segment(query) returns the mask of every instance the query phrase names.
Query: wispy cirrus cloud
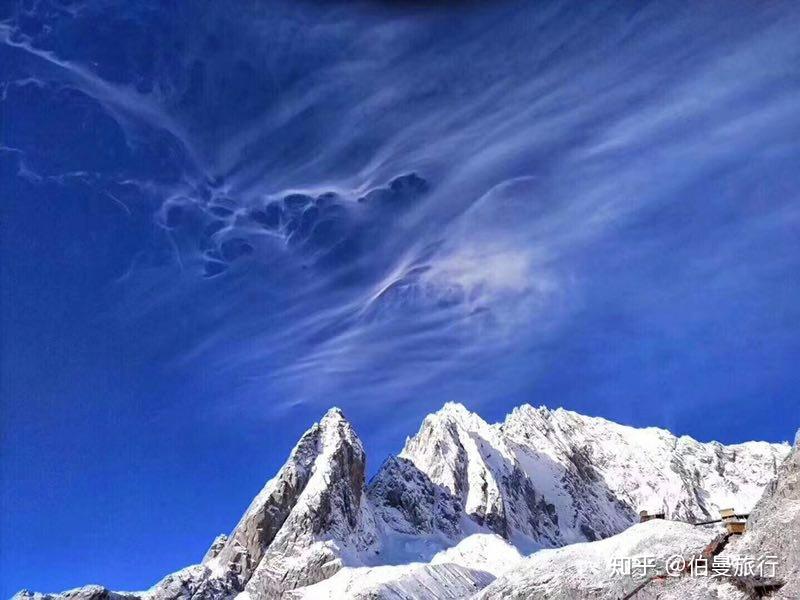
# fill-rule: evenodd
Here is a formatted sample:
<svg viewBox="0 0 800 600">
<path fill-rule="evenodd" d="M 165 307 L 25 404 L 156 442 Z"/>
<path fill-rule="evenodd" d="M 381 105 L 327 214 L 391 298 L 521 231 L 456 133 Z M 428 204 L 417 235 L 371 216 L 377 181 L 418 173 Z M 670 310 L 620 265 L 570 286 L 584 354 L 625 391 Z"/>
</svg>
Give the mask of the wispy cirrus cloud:
<svg viewBox="0 0 800 600">
<path fill-rule="evenodd" d="M 455 30 L 446 9 L 423 11 L 308 8 L 302 15 L 289 5 L 269 16 L 253 6 L 245 19 L 222 12 L 178 33 L 186 53 L 148 73 L 146 83 L 106 81 L 85 60 L 60 58 L 50 41 L 2 26 L 4 45 L 42 62 L 35 79 L 72 86 L 113 116 L 122 129 L 161 130 L 174 138 L 187 156 L 173 181 L 147 182 L 141 171 L 123 180 L 160 205 L 154 217 L 181 276 L 161 301 L 129 294 L 136 319 L 182 298 L 196 307 L 197 327 L 175 359 L 182 363 L 212 361 L 232 379 L 275 390 L 268 403 L 255 402 L 255 412 L 337 403 L 364 408 L 377 388 L 394 403 L 424 396 L 408 419 L 453 395 L 465 394 L 477 402 L 506 396 L 511 403 L 540 387 L 568 402 L 593 395 L 562 370 L 587 369 L 606 384 L 619 374 L 597 357 L 606 350 L 624 356 L 631 346 L 621 331 L 667 321 L 687 330 L 711 308 L 697 301 L 704 293 L 723 303 L 763 285 L 777 295 L 792 287 L 767 274 L 788 272 L 792 254 L 768 258 L 754 247 L 781 247 L 796 223 L 789 163 L 798 150 L 797 14 L 789 5 L 672 7 L 649 3 L 633 9 L 598 2 L 575 13 L 567 3 L 552 3 L 538 10 L 506 3 L 465 12 Z M 221 43 L 217 36 L 232 20 L 249 50 Z M 411 198 L 397 181 L 413 172 L 424 182 Z M 480 368 L 491 363 L 498 374 L 476 382 Z M 551 373 L 542 372 L 561 352 L 565 362 Z M 135 286 L 150 294 L 153 284 L 146 276 Z M 246 405 L 254 389 L 247 384 L 240 395 Z M 236 71 L 248 82 L 243 88 L 229 73 Z M 116 188 L 105 191 L 128 207 Z M 719 287 L 704 285 L 712 272 Z"/>
</svg>

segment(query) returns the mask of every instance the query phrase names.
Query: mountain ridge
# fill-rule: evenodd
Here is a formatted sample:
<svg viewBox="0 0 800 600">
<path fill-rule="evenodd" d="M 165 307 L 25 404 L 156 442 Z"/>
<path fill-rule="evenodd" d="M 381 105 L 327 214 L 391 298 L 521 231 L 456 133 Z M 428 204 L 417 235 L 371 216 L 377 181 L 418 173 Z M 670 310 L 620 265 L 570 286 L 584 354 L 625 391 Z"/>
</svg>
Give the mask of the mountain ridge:
<svg viewBox="0 0 800 600">
<path fill-rule="evenodd" d="M 294 590 L 310 589 L 345 569 L 372 569 L 382 577 L 391 565 L 420 564 L 415 572 L 432 586 L 456 586 L 465 594 L 485 586 L 496 575 L 475 569 L 475 565 L 426 564 L 437 555 L 478 534 L 492 536 L 523 553 L 608 538 L 627 529 L 638 520 L 637 509 L 658 499 L 667 516 L 680 520 L 698 520 L 738 498 L 737 510 L 750 510 L 790 449 L 788 445 L 754 442 L 725 446 L 716 442 L 704 443 L 657 428 L 639 429 L 561 409 L 517 407 L 500 423 L 490 424 L 460 404 L 450 402 L 424 419 L 416 435 L 408 437 L 401 452 L 386 459 L 370 481 L 366 480 L 366 454 L 359 437 L 340 409 L 332 408 L 303 434 L 276 475 L 263 486 L 230 534 L 216 537 L 201 563 L 171 574 L 145 593 L 129 595 L 131 600 L 228 600 L 244 593 L 240 600 L 298 597 Z M 82 588 L 59 596 L 18 595 L 70 600 L 116 600 L 106 588 Z M 401 590 L 414 588 L 414 578 L 405 573 Z"/>
</svg>

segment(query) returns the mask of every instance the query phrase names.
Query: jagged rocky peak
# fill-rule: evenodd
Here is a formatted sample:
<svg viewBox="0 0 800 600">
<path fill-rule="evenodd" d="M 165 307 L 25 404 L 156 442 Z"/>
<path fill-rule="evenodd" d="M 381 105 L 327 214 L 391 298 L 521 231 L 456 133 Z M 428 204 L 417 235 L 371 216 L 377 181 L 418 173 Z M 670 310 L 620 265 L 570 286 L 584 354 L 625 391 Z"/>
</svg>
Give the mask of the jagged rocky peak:
<svg viewBox="0 0 800 600">
<path fill-rule="evenodd" d="M 529 404 L 524 404 L 513 408 L 511 412 L 507 414 L 502 425 L 503 429 L 510 429 L 514 427 L 529 428 L 533 425 L 539 428 L 547 429 L 551 428 L 550 424 L 555 415 L 559 415 L 568 412 L 561 408 L 557 408 L 552 410 L 544 406 L 535 407 Z"/>
<path fill-rule="evenodd" d="M 364 489 L 366 458 L 359 439 L 339 410 L 330 411 L 319 424 L 317 441 L 319 453 L 314 460 L 310 475 L 291 512 L 272 541 L 245 588 L 251 597 L 264 598 L 279 597 L 284 591 L 315 583 L 330 576 L 345 565 L 345 557 L 357 558 L 377 551 L 378 537 L 371 509 L 367 504 Z"/>
<path fill-rule="evenodd" d="M 400 456 L 409 460 L 430 476 L 434 482 L 445 487 L 454 495 L 460 496 L 466 491 L 464 487 L 469 457 L 468 452 L 475 449 L 476 438 L 481 435 L 485 438 L 494 438 L 493 428 L 478 415 L 469 411 L 460 403 L 448 402 L 438 411 L 427 416 L 424 420 L 417 434 L 407 440 Z"/>
<path fill-rule="evenodd" d="M 525 405 L 514 409 L 502 423 L 491 425 L 461 405 L 451 402 L 425 419 L 418 433 L 407 440 L 400 457 L 408 460 L 432 482 L 445 489 L 463 505 L 464 514 L 477 524 L 516 542 L 521 546 L 554 546 L 603 538 L 618 532 L 636 522 L 639 509 L 663 511 L 673 518 L 692 521 L 714 517 L 720 508 L 735 506 L 738 510 L 749 511 L 773 475 L 789 446 L 754 442 L 730 446 L 701 442 L 656 428 L 639 429 L 565 410 Z"/>
<path fill-rule="evenodd" d="M 346 419 L 341 409 L 337 407 L 330 408 L 320 421 L 318 426 L 324 439 L 323 443 L 332 444 L 336 447 L 339 443 L 343 443 L 360 453 L 363 462 L 364 449 L 361 442 L 350 422 Z"/>
<path fill-rule="evenodd" d="M 641 429 L 622 425 L 597 417 L 589 417 L 561 409 L 552 411 L 523 407 L 514 411 L 502 425 L 504 436 L 527 446 L 548 447 L 568 457 L 579 471 L 591 470 L 584 475 L 599 475 L 609 483 L 612 491 L 634 507 L 663 510 L 672 517 L 690 520 L 716 515 L 718 509 L 729 505 L 744 510 L 752 507 L 764 486 L 774 474 L 777 464 L 789 452 L 786 445 L 755 442 L 726 446 L 716 442 L 702 443 L 687 436 L 677 437 L 666 430 L 652 427 Z M 709 494 L 698 494 L 698 490 L 707 490 Z"/>
<path fill-rule="evenodd" d="M 401 455 L 408 458 L 437 484 L 449 490 L 460 501 L 465 516 L 476 526 L 498 534 L 524 547 L 560 545 L 563 541 L 560 536 L 557 511 L 554 504 L 546 498 L 529 473 L 517 447 L 504 437 L 501 426 L 491 425 L 459 404 L 448 403 L 443 409 L 426 418 L 418 434 L 408 441 Z M 544 490 L 551 487 L 549 482 L 545 482 Z"/>
<path fill-rule="evenodd" d="M 462 486 L 465 473 L 465 451 L 460 440 L 460 432 L 463 428 L 462 422 L 469 419 L 469 413 L 461 404 L 447 403 L 443 408 L 425 418 L 418 433 L 407 440 L 400 457 L 408 460 L 429 476 L 435 483 L 444 487 L 453 495 L 460 496 L 464 490 Z"/>
<path fill-rule="evenodd" d="M 234 572 L 244 589 L 267 597 L 280 594 L 282 590 L 308 584 L 330 575 L 341 566 L 337 553 L 342 547 L 352 546 L 362 550 L 374 542 L 374 527 L 364 505 L 364 481 L 366 457 L 360 440 L 340 409 L 332 408 L 303 435 L 284 465 L 255 498 L 219 553 L 208 561 L 213 571 Z"/>
</svg>

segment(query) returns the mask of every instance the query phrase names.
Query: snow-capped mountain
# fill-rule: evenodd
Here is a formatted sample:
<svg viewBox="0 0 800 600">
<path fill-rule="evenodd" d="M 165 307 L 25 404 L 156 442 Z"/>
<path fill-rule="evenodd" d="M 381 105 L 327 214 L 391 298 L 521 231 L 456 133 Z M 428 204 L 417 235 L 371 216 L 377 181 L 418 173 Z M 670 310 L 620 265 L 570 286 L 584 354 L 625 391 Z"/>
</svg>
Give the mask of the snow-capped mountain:
<svg viewBox="0 0 800 600">
<path fill-rule="evenodd" d="M 510 540 L 522 548 L 549 547 L 603 538 L 618 533 L 638 520 L 638 510 L 664 512 L 668 518 L 692 522 L 714 518 L 721 508 L 732 507 L 744 513 L 750 510 L 788 452 L 789 446 L 755 442 L 726 446 L 714 442 L 701 443 L 688 437 L 676 437 L 666 430 L 654 428 L 638 429 L 560 409 L 534 408 L 527 405 L 515 409 L 502 423 L 490 425 L 458 404 L 448 403 L 438 412 L 428 416 L 416 436 L 408 440 L 400 456 L 457 500 L 470 519 Z M 443 523 L 447 532 L 453 517 Z"/>
<path fill-rule="evenodd" d="M 217 554 L 206 560 L 207 567 L 219 577 L 231 572 L 235 574 L 236 589 L 243 589 L 254 597 L 279 597 L 283 591 L 311 584 L 331 576 L 346 562 L 363 560 L 363 556 L 377 552 L 377 530 L 370 508 L 365 501 L 364 486 L 366 459 L 360 440 L 338 409 L 331 409 L 321 421 L 305 433 L 276 477 L 269 481 L 253 501 L 236 527 Z"/>
<path fill-rule="evenodd" d="M 656 520 L 634 525 L 618 535 L 596 542 L 570 545 L 563 548 L 539 551 L 518 562 L 475 596 L 474 600 L 525 599 L 572 600 L 576 599 L 613 600 L 624 597 L 639 600 L 750 600 L 763 597 L 790 600 L 800 599 L 800 448 L 797 444 L 782 463 L 775 478 L 769 484 L 747 520 L 747 528 L 742 538 L 728 535 L 716 525 L 694 527 L 678 521 Z M 666 577 L 649 577 L 644 575 L 618 576 L 609 569 L 609 557 L 653 556 L 657 573 L 664 573 L 665 559 L 676 555 L 683 557 L 687 563 L 699 557 L 712 562 L 717 556 L 721 565 L 747 564 L 741 559 L 758 561 L 772 556 L 775 560 L 774 573 L 762 573 L 755 567 L 750 571 L 733 567 L 722 576 L 682 573 Z"/>
<path fill-rule="evenodd" d="M 303 435 L 278 473 L 261 489 L 231 534 L 216 537 L 202 562 L 170 575 L 146 592 L 124 595 L 126 600 L 256 600 L 280 598 L 468 598 L 520 561 L 520 552 L 597 540 L 621 533 L 637 521 L 638 509 L 663 510 L 670 519 L 693 522 L 715 516 L 720 508 L 733 507 L 742 512 L 750 511 L 790 450 L 788 445 L 753 442 L 729 446 L 676 437 L 663 429 L 637 429 L 568 411 L 524 406 L 516 409 L 501 423 L 491 425 L 459 404 L 450 403 L 425 419 L 418 433 L 409 439 L 398 456 L 387 459 L 369 483 L 365 480 L 366 456 L 359 438 L 340 410 L 332 409 Z M 121 595 L 94 585 L 62 594 L 73 600 L 120 600 Z"/>
</svg>

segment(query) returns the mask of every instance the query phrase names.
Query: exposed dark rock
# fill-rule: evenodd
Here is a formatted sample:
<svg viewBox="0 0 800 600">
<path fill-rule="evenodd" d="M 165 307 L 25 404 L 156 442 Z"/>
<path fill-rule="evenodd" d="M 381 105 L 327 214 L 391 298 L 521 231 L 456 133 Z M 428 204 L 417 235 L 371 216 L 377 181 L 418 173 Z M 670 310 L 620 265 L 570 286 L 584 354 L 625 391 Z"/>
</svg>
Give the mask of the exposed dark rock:
<svg viewBox="0 0 800 600">
<path fill-rule="evenodd" d="M 464 513 L 460 501 L 442 487 L 435 484 L 409 460 L 393 456 L 386 460 L 368 486 L 367 493 L 371 503 L 384 520 L 399 532 L 409 534 L 422 534 L 440 531 L 455 537 L 459 532 L 459 518 Z"/>
<path fill-rule="evenodd" d="M 225 534 L 221 534 L 216 537 L 203 558 L 203 562 L 206 562 L 217 556 L 224 547 L 228 540 L 228 536 Z"/>
</svg>

